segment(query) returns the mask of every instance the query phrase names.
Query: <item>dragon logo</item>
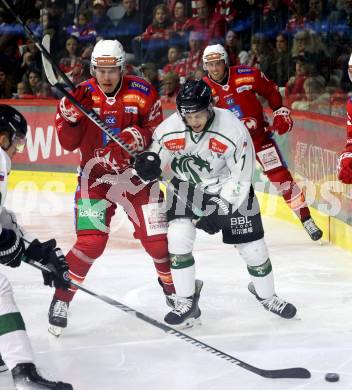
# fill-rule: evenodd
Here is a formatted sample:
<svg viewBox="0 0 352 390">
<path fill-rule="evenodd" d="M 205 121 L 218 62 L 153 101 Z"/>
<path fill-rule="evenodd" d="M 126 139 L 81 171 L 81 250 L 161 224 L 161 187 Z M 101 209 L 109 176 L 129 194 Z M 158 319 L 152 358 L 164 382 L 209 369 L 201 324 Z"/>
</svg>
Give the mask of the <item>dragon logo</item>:
<svg viewBox="0 0 352 390">
<path fill-rule="evenodd" d="M 185 155 L 178 159 L 176 158 L 172 161 L 171 166 L 172 170 L 176 173 L 187 177 L 190 182 L 196 184 L 202 181 L 199 175 L 204 169 L 209 173 L 213 170 L 210 166 L 209 162 L 203 159 L 197 154 L 195 155 Z"/>
</svg>

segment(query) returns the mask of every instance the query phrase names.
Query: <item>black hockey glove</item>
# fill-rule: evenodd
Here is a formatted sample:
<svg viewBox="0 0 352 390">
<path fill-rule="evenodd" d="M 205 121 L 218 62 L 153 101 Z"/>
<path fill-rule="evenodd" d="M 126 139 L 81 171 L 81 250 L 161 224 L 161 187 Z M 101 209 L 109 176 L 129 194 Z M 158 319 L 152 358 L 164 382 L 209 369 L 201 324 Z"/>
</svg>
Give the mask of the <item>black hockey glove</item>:
<svg viewBox="0 0 352 390">
<path fill-rule="evenodd" d="M 24 253 L 26 257 L 30 260 L 34 260 L 41 263 L 42 264 L 46 265 L 48 261 L 47 260 L 50 253 L 56 246 L 56 240 L 52 239 L 42 243 L 37 239 L 34 239 L 30 244 Z"/>
<path fill-rule="evenodd" d="M 42 271 L 44 281 L 44 285 L 52 286 L 54 284 L 55 287 L 66 289 L 70 286 L 70 281 L 68 271 L 69 268 L 65 258 L 60 248 L 56 248 L 56 240 L 54 239 L 41 243 L 36 239 L 31 242 L 31 243 L 25 252 L 26 257 L 27 257 L 31 260 L 37 261 L 46 266 L 52 271 L 50 272 Z"/>
<path fill-rule="evenodd" d="M 56 288 L 67 289 L 70 287 L 69 267 L 65 257 L 62 252 L 61 248 L 55 248 L 50 253 L 48 257 L 48 261 L 46 265 L 52 272 L 47 272 L 43 271 L 44 284 L 50 286 L 55 286 Z"/>
<path fill-rule="evenodd" d="M 217 196 L 212 196 L 206 203 L 205 215 L 196 220 L 195 225 L 198 228 L 212 235 L 220 231 L 224 225 L 226 220 L 230 216 L 230 211 L 227 202 Z"/>
<path fill-rule="evenodd" d="M 153 181 L 158 179 L 162 172 L 160 167 L 161 161 L 159 155 L 153 152 L 143 152 L 143 153 L 136 155 L 135 158 L 134 168 L 141 179 L 145 181 Z"/>
<path fill-rule="evenodd" d="M 3 228 L 0 237 L 0 263 L 12 267 L 18 267 L 21 263 L 21 259 L 25 249 L 24 243 L 22 238 L 13 230 Z"/>
</svg>

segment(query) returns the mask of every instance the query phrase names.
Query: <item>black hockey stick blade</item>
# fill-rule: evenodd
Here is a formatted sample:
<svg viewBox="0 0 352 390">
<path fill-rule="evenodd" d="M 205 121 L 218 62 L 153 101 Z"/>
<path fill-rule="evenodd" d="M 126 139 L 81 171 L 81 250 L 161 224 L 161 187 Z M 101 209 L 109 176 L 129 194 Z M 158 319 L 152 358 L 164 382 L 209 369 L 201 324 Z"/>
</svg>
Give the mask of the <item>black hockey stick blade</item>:
<svg viewBox="0 0 352 390">
<path fill-rule="evenodd" d="M 211 353 L 255 374 L 259 375 L 265 378 L 276 379 L 284 378 L 301 379 L 306 379 L 311 377 L 310 373 L 307 369 L 298 367 L 294 368 L 277 369 L 273 370 L 263 369 L 256 367 L 237 358 L 213 347 L 203 342 L 152 318 L 122 303 L 104 295 L 98 294 L 72 281 L 71 280 L 71 285 L 84 292 L 100 300 L 121 310 L 138 318 L 143 321 L 148 323 L 162 330 L 167 333 L 175 336 L 199 348 Z M 52 272 L 49 269 L 40 263 L 32 260 L 27 260 L 26 262 L 34 267 L 43 271 Z"/>
<path fill-rule="evenodd" d="M 291 378 L 296 379 L 307 379 L 311 377 L 311 375 L 310 371 L 305 368 L 300 367 L 296 367 L 294 368 L 280 369 L 272 370 L 256 369 L 261 372 L 256 372 L 261 376 L 266 378 L 277 379 L 282 379 L 287 378 L 287 379 Z M 239 365 L 244 368 L 240 363 Z"/>
</svg>

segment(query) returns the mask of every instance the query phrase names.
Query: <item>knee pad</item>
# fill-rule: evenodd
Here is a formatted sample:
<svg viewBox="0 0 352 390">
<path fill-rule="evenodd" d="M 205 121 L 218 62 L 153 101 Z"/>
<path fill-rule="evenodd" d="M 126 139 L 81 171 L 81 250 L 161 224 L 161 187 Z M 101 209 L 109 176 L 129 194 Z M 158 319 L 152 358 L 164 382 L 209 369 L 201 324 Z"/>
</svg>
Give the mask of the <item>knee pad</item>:
<svg viewBox="0 0 352 390">
<path fill-rule="evenodd" d="M 72 250 L 73 251 L 79 252 L 85 256 L 93 260 L 101 256 L 105 249 L 108 239 L 108 235 L 81 235 L 77 237 L 77 240 Z"/>
<path fill-rule="evenodd" d="M 13 291 L 10 283 L 8 279 L 5 275 L 1 274 L 0 275 L 0 297 L 6 296 L 13 295 Z"/>
<path fill-rule="evenodd" d="M 141 242 L 143 246 L 146 251 L 153 259 L 160 260 L 165 259 L 165 262 L 168 261 L 169 257 L 168 249 L 168 245 L 166 237 L 164 238 L 166 239 L 162 239 L 154 241 L 145 241 L 141 238 Z"/>
<path fill-rule="evenodd" d="M 176 255 L 180 254 L 184 254 L 191 253 L 193 249 L 193 246 L 196 235 L 196 228 L 192 223 L 190 219 L 184 218 L 178 218 L 170 222 L 167 235 L 168 239 L 169 252 Z"/>
<path fill-rule="evenodd" d="M 264 264 L 268 260 L 269 256 L 268 249 L 264 238 L 247 243 L 241 244 L 236 245 L 237 250 L 238 249 L 241 256 L 248 266 L 260 266 Z"/>
</svg>

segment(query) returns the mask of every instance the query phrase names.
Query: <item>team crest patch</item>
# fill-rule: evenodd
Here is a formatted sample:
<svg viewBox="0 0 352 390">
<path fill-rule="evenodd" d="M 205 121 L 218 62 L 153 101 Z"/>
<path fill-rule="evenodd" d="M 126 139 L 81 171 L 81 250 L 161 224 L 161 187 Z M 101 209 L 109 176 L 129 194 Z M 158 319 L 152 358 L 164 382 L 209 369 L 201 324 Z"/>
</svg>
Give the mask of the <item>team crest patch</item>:
<svg viewBox="0 0 352 390">
<path fill-rule="evenodd" d="M 171 164 L 171 169 L 183 179 L 181 180 L 187 180 L 194 184 L 202 182 L 202 172 L 206 172 L 210 173 L 213 169 L 208 161 L 202 158 L 199 154 L 191 155 L 186 154 L 179 158 L 174 158 Z"/>
<path fill-rule="evenodd" d="M 216 139 L 214 138 L 210 138 L 209 141 L 209 149 L 214 152 L 223 154 L 224 153 L 225 153 L 228 147 L 228 146 L 222 143 Z"/>
</svg>

